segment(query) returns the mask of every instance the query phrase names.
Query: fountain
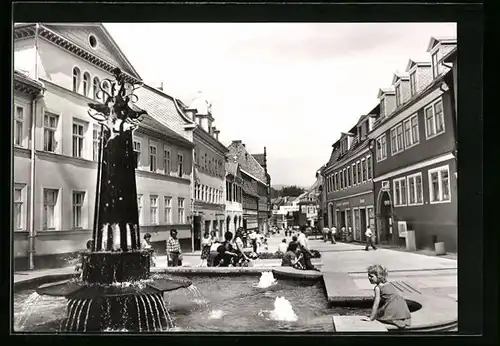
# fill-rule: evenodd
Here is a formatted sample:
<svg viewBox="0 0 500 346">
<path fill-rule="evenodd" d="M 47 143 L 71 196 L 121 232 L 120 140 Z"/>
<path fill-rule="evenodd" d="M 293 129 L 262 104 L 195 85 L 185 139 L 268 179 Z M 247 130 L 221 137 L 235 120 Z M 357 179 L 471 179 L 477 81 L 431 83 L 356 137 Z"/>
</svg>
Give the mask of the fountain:
<svg viewBox="0 0 500 346">
<path fill-rule="evenodd" d="M 97 182 L 92 239 L 92 247 L 81 253 L 83 273 L 81 279 L 42 285 L 36 291 L 39 295 L 60 296 L 67 298 L 66 322 L 61 324 L 61 331 L 151 331 L 160 330 L 173 325 L 163 300 L 163 292 L 191 286 L 191 282 L 187 280 L 152 279 L 150 275 L 150 250 L 141 249 L 135 173 L 135 161 L 132 134 L 139 124 L 141 115 L 148 113 L 134 105 L 139 98 L 132 92 L 141 85 L 129 84 L 118 67 L 113 72 L 116 81 L 105 79 L 100 84 L 100 93 L 107 96 L 104 104 L 89 103 L 89 115 L 101 124 L 97 174 Z"/>
<path fill-rule="evenodd" d="M 259 282 L 255 287 L 260 288 L 267 288 L 275 284 L 276 284 L 276 280 L 274 277 L 272 272 L 270 271 L 268 272 L 263 272 L 261 275 Z"/>
</svg>

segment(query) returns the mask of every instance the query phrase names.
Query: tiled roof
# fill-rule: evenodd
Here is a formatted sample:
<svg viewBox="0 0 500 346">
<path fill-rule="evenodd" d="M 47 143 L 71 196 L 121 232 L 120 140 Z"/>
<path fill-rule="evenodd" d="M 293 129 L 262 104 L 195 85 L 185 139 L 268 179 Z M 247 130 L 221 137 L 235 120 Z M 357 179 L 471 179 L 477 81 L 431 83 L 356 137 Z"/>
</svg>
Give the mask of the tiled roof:
<svg viewBox="0 0 500 346">
<path fill-rule="evenodd" d="M 266 177 L 264 168 L 260 165 L 258 161 L 249 153 L 241 142 L 236 142 L 232 141 L 234 142 L 227 148 L 229 149 L 228 158 L 230 160 L 236 160 L 239 164 L 241 169 L 255 177 L 261 181 L 261 182 L 266 183 Z"/>
<path fill-rule="evenodd" d="M 138 98 L 136 105 L 145 110 L 154 118 L 159 122 L 181 136 L 187 139 L 188 135 L 183 126 L 191 122 L 183 117 L 177 108 L 173 98 L 149 86 L 145 86 L 137 89 L 135 92 Z"/>
<path fill-rule="evenodd" d="M 263 168 L 265 164 L 265 161 L 264 163 L 265 158 L 264 154 L 252 154 L 252 155 Z"/>
<path fill-rule="evenodd" d="M 150 115 L 146 114 L 142 116 L 142 120 L 139 126 L 167 136 L 172 142 L 189 148 L 193 148 L 194 144 L 178 134 L 159 122 Z"/>
</svg>

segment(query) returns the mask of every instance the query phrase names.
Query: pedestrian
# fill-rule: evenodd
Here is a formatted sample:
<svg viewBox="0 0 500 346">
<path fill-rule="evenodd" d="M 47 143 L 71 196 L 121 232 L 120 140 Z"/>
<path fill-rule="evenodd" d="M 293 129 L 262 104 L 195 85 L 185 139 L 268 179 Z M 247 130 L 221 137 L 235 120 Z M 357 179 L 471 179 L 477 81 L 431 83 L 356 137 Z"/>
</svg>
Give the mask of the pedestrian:
<svg viewBox="0 0 500 346">
<path fill-rule="evenodd" d="M 341 233 L 340 235 L 343 242 L 346 242 L 346 238 L 347 232 L 345 227 L 344 225 L 341 229 Z"/>
<path fill-rule="evenodd" d="M 336 233 L 336 228 L 337 227 L 333 226 L 331 228 L 331 242 L 332 244 L 336 244 L 336 239 L 335 241 Z"/>
<path fill-rule="evenodd" d="M 253 250 L 254 253 L 257 253 L 257 238 L 258 236 L 255 230 L 256 229 L 252 230 L 248 237 L 251 243 Z"/>
<path fill-rule="evenodd" d="M 300 234 L 297 240 L 300 246 L 303 255 L 305 268 L 307 270 L 314 270 L 318 271 L 320 270 L 316 268 L 311 264 L 311 259 L 313 255 L 309 248 L 306 233 L 305 235 L 306 227 L 302 226 L 300 230 Z"/>
<path fill-rule="evenodd" d="M 212 267 L 214 266 L 214 262 L 216 257 L 218 254 L 217 250 L 218 248 L 221 244 L 218 240 L 215 240 L 212 244 L 210 248 L 210 252 L 209 257 L 207 262 L 207 266 Z"/>
<path fill-rule="evenodd" d="M 373 234 L 370 225 L 368 225 L 365 234 L 366 240 L 366 244 L 365 251 L 369 251 L 369 246 L 371 246 L 374 250 L 378 250 L 377 249 L 373 243 L 373 238 L 372 240 Z"/>
<path fill-rule="evenodd" d="M 180 243 L 177 237 L 178 233 L 176 229 L 171 229 L 170 232 L 171 237 L 167 240 L 166 244 L 166 248 L 168 261 L 168 266 L 176 267 L 182 265 L 182 253 Z"/>
<path fill-rule="evenodd" d="M 387 277 L 388 273 L 386 268 L 381 265 L 375 264 L 377 265 L 372 265 L 367 268 L 368 274 L 368 278 L 371 284 L 374 284 L 374 300 L 372 308 L 372 312 L 370 316 L 361 319 L 365 321 L 370 321 L 377 320 L 383 323 L 394 325 L 401 329 L 409 328 L 411 324 L 411 315 L 405 299 L 400 295 L 395 286 L 387 282 Z"/>
<path fill-rule="evenodd" d="M 325 226 L 322 230 L 324 243 L 325 242 L 328 240 L 328 239 L 330 235 L 330 229 L 326 227 Z"/>
<path fill-rule="evenodd" d="M 151 267 L 155 267 L 156 266 L 154 249 L 152 248 L 151 239 L 151 235 L 150 233 L 146 233 L 143 238 L 141 245 L 141 248 L 148 251 L 150 254 L 150 265 Z"/>
<path fill-rule="evenodd" d="M 210 253 L 210 248 L 212 243 L 213 235 L 211 236 L 209 232 L 205 231 L 203 236 L 201 240 L 201 260 L 200 267 L 202 267 L 207 266 L 208 260 Z"/>
</svg>

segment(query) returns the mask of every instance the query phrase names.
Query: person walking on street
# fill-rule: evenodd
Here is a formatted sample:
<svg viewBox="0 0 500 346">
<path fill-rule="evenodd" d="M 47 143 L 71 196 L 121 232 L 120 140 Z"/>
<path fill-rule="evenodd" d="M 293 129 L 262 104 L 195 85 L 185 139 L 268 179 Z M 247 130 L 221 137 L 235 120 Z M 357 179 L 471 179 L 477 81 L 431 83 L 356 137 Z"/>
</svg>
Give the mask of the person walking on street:
<svg viewBox="0 0 500 346">
<path fill-rule="evenodd" d="M 373 238 L 372 240 L 373 234 L 370 225 L 368 225 L 365 234 L 366 240 L 366 244 L 365 251 L 369 251 L 369 246 L 371 246 L 374 250 L 378 250 L 377 249 L 373 243 Z"/>
<path fill-rule="evenodd" d="M 337 227 L 333 226 L 331 228 L 331 242 L 332 244 L 336 244 L 335 235 L 336 237 L 336 228 Z"/>
<path fill-rule="evenodd" d="M 177 235 L 178 233 L 176 229 L 172 229 L 170 232 L 171 237 L 167 240 L 166 245 L 167 254 L 168 262 L 168 266 L 176 267 L 182 264 L 182 253 L 180 243 L 178 239 L 177 240 Z"/>
</svg>

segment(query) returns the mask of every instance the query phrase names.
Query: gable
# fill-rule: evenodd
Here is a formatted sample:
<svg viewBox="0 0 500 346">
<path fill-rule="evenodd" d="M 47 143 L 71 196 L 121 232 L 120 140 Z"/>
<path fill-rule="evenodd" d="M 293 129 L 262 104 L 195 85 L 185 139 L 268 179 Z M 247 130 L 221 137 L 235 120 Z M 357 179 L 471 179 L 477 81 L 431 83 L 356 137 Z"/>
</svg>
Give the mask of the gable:
<svg viewBox="0 0 500 346">
<path fill-rule="evenodd" d="M 139 75 L 109 34 L 102 24 L 98 23 L 80 24 L 43 24 L 46 28 L 63 37 L 69 40 L 80 47 L 128 73 L 136 78 L 141 79 Z M 92 47 L 89 39 L 92 34 L 96 39 L 96 46 Z"/>
</svg>

